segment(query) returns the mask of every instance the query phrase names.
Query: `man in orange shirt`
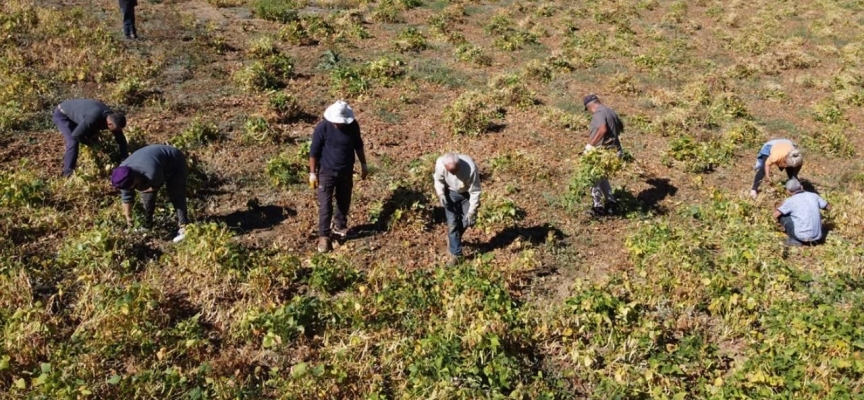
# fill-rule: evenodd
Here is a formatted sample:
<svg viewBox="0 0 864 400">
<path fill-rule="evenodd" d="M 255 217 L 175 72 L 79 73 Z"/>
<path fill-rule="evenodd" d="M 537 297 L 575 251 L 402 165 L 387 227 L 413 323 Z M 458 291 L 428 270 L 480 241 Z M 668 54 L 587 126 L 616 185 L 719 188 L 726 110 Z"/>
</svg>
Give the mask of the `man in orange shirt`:
<svg viewBox="0 0 864 400">
<path fill-rule="evenodd" d="M 787 139 L 774 139 L 765 143 L 762 147 L 758 155 L 755 167 L 756 173 L 750 193 L 751 198 L 755 199 L 758 195 L 758 190 L 763 178 L 771 180 L 770 169 L 771 166 L 777 166 L 781 171 L 785 170 L 789 179 L 796 178 L 796 179 L 803 163 L 803 157 L 795 144 L 791 141 Z"/>
</svg>

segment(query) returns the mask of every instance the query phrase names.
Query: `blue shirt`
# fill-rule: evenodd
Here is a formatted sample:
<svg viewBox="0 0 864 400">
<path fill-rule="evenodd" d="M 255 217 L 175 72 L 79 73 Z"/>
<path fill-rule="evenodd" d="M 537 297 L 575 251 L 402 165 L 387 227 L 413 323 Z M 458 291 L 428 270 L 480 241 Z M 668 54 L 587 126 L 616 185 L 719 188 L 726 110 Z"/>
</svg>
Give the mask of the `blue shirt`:
<svg viewBox="0 0 864 400">
<path fill-rule="evenodd" d="M 335 172 L 344 172 L 351 171 L 355 162 L 355 152 L 362 150 L 363 146 L 359 125 L 356 120 L 340 129 L 334 124 L 323 119 L 314 129 L 310 151 L 310 156 L 319 160 L 320 169 Z"/>
<path fill-rule="evenodd" d="M 822 236 L 822 227 L 820 210 L 826 208 L 828 203 L 818 195 L 812 192 L 800 191 L 784 201 L 777 210 L 784 215 L 789 215 L 792 219 L 794 227 L 794 233 L 796 238 L 803 241 L 812 241 L 819 240 Z"/>
</svg>

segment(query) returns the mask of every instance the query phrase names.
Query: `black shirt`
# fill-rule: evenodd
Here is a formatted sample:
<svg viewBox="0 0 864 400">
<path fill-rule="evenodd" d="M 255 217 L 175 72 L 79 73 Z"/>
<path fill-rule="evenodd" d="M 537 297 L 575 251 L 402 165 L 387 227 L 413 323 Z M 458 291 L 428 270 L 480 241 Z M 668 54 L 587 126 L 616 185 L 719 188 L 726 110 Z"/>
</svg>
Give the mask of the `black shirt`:
<svg viewBox="0 0 864 400">
<path fill-rule="evenodd" d="M 338 172 L 352 171 L 355 161 L 355 152 L 363 149 L 363 141 L 361 137 L 359 125 L 356 120 L 340 129 L 334 124 L 324 119 L 314 127 L 310 152 L 310 156 L 319 160 L 320 169 Z"/>
</svg>

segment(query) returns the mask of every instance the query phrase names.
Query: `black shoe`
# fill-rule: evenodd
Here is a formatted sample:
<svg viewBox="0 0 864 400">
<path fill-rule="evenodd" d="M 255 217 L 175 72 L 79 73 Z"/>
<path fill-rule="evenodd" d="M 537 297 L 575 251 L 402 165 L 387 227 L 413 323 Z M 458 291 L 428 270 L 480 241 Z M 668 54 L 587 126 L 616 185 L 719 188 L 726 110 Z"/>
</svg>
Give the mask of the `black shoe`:
<svg viewBox="0 0 864 400">
<path fill-rule="evenodd" d="M 607 214 L 606 210 L 602 207 L 592 207 L 592 209 L 588 211 L 589 216 L 596 218 L 602 217 L 607 215 Z"/>
<path fill-rule="evenodd" d="M 803 243 L 793 238 L 789 237 L 784 241 L 784 245 L 788 247 L 799 247 L 803 246 Z"/>
<path fill-rule="evenodd" d="M 620 210 L 617 201 L 607 201 L 606 207 L 605 208 L 605 212 L 609 215 L 613 215 L 617 213 Z"/>
</svg>

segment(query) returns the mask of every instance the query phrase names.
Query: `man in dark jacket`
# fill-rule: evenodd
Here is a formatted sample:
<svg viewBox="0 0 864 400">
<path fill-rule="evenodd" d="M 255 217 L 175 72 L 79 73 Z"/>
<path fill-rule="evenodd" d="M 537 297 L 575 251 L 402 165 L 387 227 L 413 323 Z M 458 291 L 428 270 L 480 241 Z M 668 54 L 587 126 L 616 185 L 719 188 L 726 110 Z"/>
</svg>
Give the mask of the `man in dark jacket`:
<svg viewBox="0 0 864 400">
<path fill-rule="evenodd" d="M 71 99 L 63 102 L 55 109 L 52 118 L 55 124 L 64 136 L 65 146 L 63 176 L 70 176 L 76 167 L 79 150 L 79 143 L 90 145 L 99 131 L 107 129 L 113 133 L 122 159 L 128 156 L 128 146 L 126 137 L 123 133 L 123 129 L 126 125 L 126 119 L 124 115 L 113 111 L 100 101 L 88 99 Z"/>
<path fill-rule="evenodd" d="M 141 192 L 141 200 L 145 213 L 147 228 L 152 225 L 157 193 L 163 184 L 167 187 L 168 197 L 176 212 L 180 229 L 173 242 L 178 242 L 186 236 L 183 227 L 189 223 L 186 201 L 186 186 L 187 168 L 184 154 L 174 146 L 160 145 L 149 145 L 138 150 L 131 155 L 117 168 L 112 173 L 112 184 L 115 188 L 120 189 L 124 215 L 129 226 L 133 225 L 132 212 L 135 195 L 135 190 Z"/>
<path fill-rule="evenodd" d="M 326 109 L 323 120 L 318 123 L 314 129 L 310 151 L 309 167 L 310 171 L 310 186 L 317 189 L 319 212 L 319 239 L 317 248 L 320 253 L 330 251 L 330 233 L 343 238 L 349 235 L 347 221 L 353 186 L 353 168 L 355 161 L 355 153 L 361 164 L 361 179 L 365 179 L 368 172 L 360 129 L 350 106 L 343 101 L 338 101 Z M 336 209 L 334 222 L 333 203 L 334 194 L 336 199 Z M 331 221 L 335 224 L 331 230 Z"/>
<path fill-rule="evenodd" d="M 137 31 L 135 25 L 135 8 L 137 5 L 137 0 L 119 0 L 119 4 L 123 18 L 123 28 L 124 34 L 127 39 L 137 39 Z"/>
</svg>

